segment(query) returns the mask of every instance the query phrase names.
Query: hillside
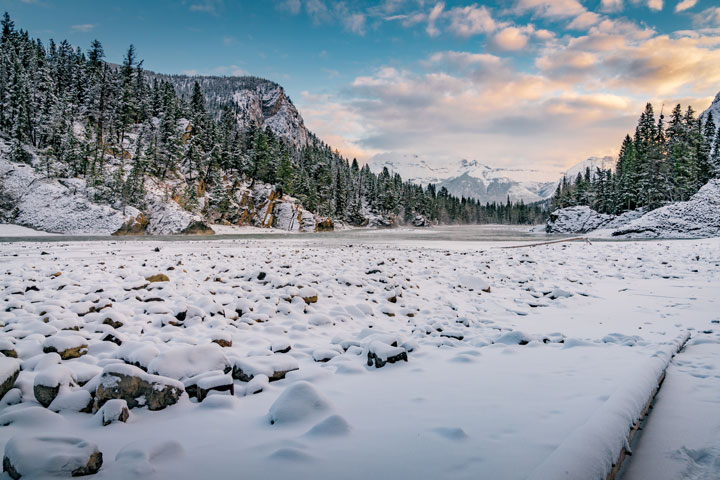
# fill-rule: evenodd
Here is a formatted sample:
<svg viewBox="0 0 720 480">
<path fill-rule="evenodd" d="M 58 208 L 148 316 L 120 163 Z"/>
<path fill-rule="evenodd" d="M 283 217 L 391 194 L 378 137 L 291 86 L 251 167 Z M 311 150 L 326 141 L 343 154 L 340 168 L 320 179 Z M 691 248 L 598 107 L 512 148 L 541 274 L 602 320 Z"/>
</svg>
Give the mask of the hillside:
<svg viewBox="0 0 720 480">
<path fill-rule="evenodd" d="M 145 70 L 133 46 L 129 48 L 121 65 L 105 62 L 103 46 L 96 40 L 85 53 L 65 41 L 46 47 L 16 27 L 6 14 L 0 44 L 0 160 L 7 177 L 0 185 L 0 221 L 58 233 L 111 233 L 120 223 L 119 233 L 146 234 L 171 233 L 212 233 L 212 225 L 274 227 L 288 230 L 315 231 L 333 229 L 335 225 L 382 226 L 441 223 L 535 223 L 545 215 L 541 208 L 518 205 L 487 207 L 475 200 L 464 200 L 441 188 L 421 187 L 385 169 L 377 173 L 348 160 L 308 131 L 300 114 L 279 84 L 255 77 L 196 77 L 164 75 Z M 41 201 L 46 198 L 63 199 L 56 202 Z"/>
</svg>

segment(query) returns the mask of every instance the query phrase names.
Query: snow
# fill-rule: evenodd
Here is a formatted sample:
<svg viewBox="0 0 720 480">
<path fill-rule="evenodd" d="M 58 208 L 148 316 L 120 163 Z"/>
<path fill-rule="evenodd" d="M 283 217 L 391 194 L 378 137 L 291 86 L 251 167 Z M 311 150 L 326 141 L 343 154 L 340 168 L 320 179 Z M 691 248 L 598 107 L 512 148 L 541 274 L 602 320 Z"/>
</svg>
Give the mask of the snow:
<svg viewBox="0 0 720 480">
<path fill-rule="evenodd" d="M 270 408 L 268 414 L 270 422 L 273 425 L 277 424 L 281 425 L 298 422 L 307 421 L 331 410 L 330 401 L 311 384 L 305 381 L 301 381 L 293 384 L 284 390 L 282 394 L 277 398 Z"/>
<path fill-rule="evenodd" d="M 546 472 L 574 471 L 581 463 L 603 478 L 680 338 L 690 332 L 694 340 L 671 364 L 649 426 L 663 408 L 669 422 L 651 437 L 646 466 L 657 456 L 655 445 L 675 429 L 679 432 L 666 449 L 675 456 L 664 460 L 672 474 L 680 468 L 710 468 L 717 425 L 716 342 L 719 318 L 720 239 L 563 243 L 524 249 L 500 249 L 517 243 L 477 241 L 457 230 L 459 242 L 432 235 L 392 232 L 383 237 L 301 236 L 160 242 L 149 240 L 118 242 L 114 240 L 0 243 L 0 339 L 16 349 L 22 368 L 14 388 L 0 404 L 0 449 L 17 436 L 73 435 L 98 446 L 104 457 L 101 478 L 116 479 L 153 474 L 158 478 L 234 478 L 240 470 L 245 478 L 526 478 Z M 164 410 L 132 409 L 130 421 L 104 427 L 98 416 L 77 411 L 101 383 L 114 384 L 113 371 L 182 389 L 189 382 L 206 389 L 234 384 L 234 393 L 213 391 L 201 402 L 185 394 Z M 77 336 L 86 340 L 89 351 L 81 357 L 63 361 L 57 353 L 43 353 L 43 343 Z M 35 384 L 63 385 L 50 410 L 40 407 L 32 392 Z M 407 360 L 379 368 L 366 365 L 370 350 L 383 359 L 407 351 Z M 171 281 L 147 284 L 146 276 L 166 273 Z M 311 288 L 319 301 L 306 304 L 301 289 Z M 122 345 L 103 340 L 109 332 L 122 339 Z M 233 341 L 225 348 L 211 342 L 216 338 Z M 631 463 L 643 457 L 640 442 Z M 107 318 L 123 324 L 116 328 L 103 322 Z"/>
<path fill-rule="evenodd" d="M 720 478 L 720 396 L 720 333 L 716 331 L 703 331 L 696 333 L 682 352 L 674 358 L 667 372 L 666 378 L 653 406 L 653 413 L 634 442 L 632 460 L 624 470 L 623 478 L 627 480 L 660 479 L 673 479 L 704 480 Z"/>
<path fill-rule="evenodd" d="M 44 236 L 53 236 L 58 234 L 49 233 L 18 225 L 12 224 L 0 223 L 0 237 L 21 237 Z"/>
</svg>

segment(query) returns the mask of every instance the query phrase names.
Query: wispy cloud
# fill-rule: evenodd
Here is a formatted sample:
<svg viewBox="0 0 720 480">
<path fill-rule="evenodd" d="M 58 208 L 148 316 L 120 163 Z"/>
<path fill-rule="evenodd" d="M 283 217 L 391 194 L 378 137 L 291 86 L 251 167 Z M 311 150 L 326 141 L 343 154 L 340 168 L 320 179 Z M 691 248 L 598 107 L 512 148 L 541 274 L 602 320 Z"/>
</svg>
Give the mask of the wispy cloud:
<svg viewBox="0 0 720 480">
<path fill-rule="evenodd" d="M 95 28 L 97 24 L 91 24 L 87 23 L 89 24 L 80 24 L 72 25 L 70 29 L 74 32 L 80 32 L 84 33 L 89 32 Z"/>
<path fill-rule="evenodd" d="M 219 10 L 223 8 L 224 4 L 223 0 L 202 0 L 200 1 L 193 1 L 189 6 L 190 11 L 210 13 L 210 14 L 217 15 Z"/>
<path fill-rule="evenodd" d="M 675 12 L 679 12 L 687 10 L 692 8 L 696 5 L 698 0 L 681 0 L 683 1 L 679 1 L 675 8 Z"/>
</svg>

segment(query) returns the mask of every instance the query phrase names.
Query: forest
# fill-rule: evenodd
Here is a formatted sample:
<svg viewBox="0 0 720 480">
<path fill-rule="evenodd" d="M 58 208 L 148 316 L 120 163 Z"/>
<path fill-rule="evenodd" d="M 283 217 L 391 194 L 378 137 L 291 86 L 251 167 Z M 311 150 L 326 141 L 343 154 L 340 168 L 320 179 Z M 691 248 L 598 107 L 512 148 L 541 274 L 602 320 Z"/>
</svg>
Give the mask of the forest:
<svg viewBox="0 0 720 480">
<path fill-rule="evenodd" d="M 278 191 L 298 198 L 308 211 L 353 225 L 365 225 L 368 215 L 381 215 L 390 224 L 410 223 L 419 216 L 427 222 L 451 224 L 508 223 L 539 223 L 545 219 L 547 207 L 510 202 L 484 205 L 473 199 L 452 197 L 446 189 L 412 184 L 386 169 L 378 173 L 344 157 L 313 135 L 301 149 L 278 137 L 271 129 L 252 124 L 242 128 L 237 121 L 237 106 L 230 102 L 219 102 L 202 91 L 196 80 L 147 72 L 131 44 L 120 66 L 106 61 L 102 44 L 95 39 L 85 51 L 64 41 L 46 45 L 15 26 L 8 14 L 4 13 L 0 43 L 0 135 L 11 143 L 10 161 L 32 163 L 50 178 L 83 178 L 93 201 L 118 206 L 131 205 L 142 210 L 145 204 L 148 180 L 173 182 L 172 198 L 187 210 L 209 217 L 210 211 L 221 217 L 240 183 L 248 180 L 269 183 Z M 240 77 L 249 86 L 269 81 L 253 77 Z"/>
<path fill-rule="evenodd" d="M 668 204 L 687 200 L 712 178 L 720 176 L 720 135 L 710 110 L 704 119 L 695 117 L 695 111 L 689 106 L 684 112 L 680 104 L 674 108 L 667 123 L 662 113 L 656 118 L 652 104 L 648 103 L 640 117 L 633 137 L 627 135 L 621 144 L 616 171 L 597 169 L 593 172 L 588 169 L 573 179 L 564 178 L 557 188 L 551 201 L 551 209 L 581 205 L 588 206 L 600 213 L 617 214 L 641 208 L 649 211 Z"/>
</svg>

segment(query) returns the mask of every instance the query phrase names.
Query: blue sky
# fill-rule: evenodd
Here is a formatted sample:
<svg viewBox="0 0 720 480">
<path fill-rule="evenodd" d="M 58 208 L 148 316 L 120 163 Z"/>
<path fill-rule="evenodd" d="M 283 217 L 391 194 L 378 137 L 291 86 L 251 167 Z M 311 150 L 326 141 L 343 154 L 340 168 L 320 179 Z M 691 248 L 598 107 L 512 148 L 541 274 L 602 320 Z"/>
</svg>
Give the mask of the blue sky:
<svg viewBox="0 0 720 480">
<path fill-rule="evenodd" d="M 10 13 L 18 26 L 43 39 L 65 39 L 85 49 L 95 37 L 103 43 L 109 60 L 119 62 L 128 45 L 133 42 L 147 69 L 168 73 L 239 75 L 250 74 L 269 78 L 283 85 L 303 114 L 308 126 L 344 153 L 364 160 L 421 158 L 436 164 L 474 158 L 489 165 L 557 170 L 592 155 L 614 154 L 624 133 L 631 128 L 644 102 L 670 103 L 679 101 L 703 110 L 720 88 L 720 8 L 711 0 L 515 0 L 499 2 L 396 0 L 350 2 L 330 0 L 182 0 L 108 1 L 0 0 L 0 5 Z"/>
</svg>

